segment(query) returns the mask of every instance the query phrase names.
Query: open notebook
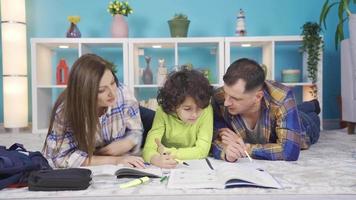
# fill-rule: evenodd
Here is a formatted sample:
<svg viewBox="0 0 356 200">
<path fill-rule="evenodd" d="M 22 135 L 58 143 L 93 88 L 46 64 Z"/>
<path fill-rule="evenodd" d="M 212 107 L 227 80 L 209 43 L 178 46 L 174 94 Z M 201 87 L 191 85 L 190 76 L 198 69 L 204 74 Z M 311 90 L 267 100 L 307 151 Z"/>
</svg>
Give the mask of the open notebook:
<svg viewBox="0 0 356 200">
<path fill-rule="evenodd" d="M 172 170 L 171 171 L 169 181 L 167 187 L 174 189 L 187 189 L 210 188 L 222 189 L 226 188 L 244 186 L 250 186 L 272 188 L 283 188 L 265 169 L 253 162 L 240 162 L 236 163 L 220 162 L 210 158 L 207 160 L 186 161 L 191 167 L 182 167 Z"/>
<path fill-rule="evenodd" d="M 91 170 L 93 176 L 99 176 L 114 175 L 118 177 L 116 178 L 139 178 L 145 176 L 147 176 L 151 178 L 158 178 L 162 177 L 162 169 L 151 165 L 144 169 L 142 169 L 126 167 L 122 165 L 100 165 L 98 166 L 93 166 L 83 167 Z"/>
</svg>

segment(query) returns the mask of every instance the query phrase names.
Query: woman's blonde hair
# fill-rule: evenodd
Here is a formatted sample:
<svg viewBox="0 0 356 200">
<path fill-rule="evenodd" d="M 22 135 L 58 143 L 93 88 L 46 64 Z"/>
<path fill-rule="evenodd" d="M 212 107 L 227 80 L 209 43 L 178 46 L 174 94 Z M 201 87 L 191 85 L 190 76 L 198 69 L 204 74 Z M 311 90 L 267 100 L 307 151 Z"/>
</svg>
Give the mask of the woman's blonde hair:
<svg viewBox="0 0 356 200">
<path fill-rule="evenodd" d="M 50 124 L 47 136 L 52 132 L 53 124 L 58 107 L 63 104 L 63 120 L 67 128 L 70 127 L 73 133 L 75 141 L 79 149 L 88 153 L 89 159 L 90 160 L 95 150 L 95 135 L 100 125 L 98 115 L 98 90 L 100 81 L 105 71 L 108 70 L 112 71 L 113 64 L 94 54 L 85 54 L 75 61 L 70 72 L 67 87 L 58 98 L 53 108 L 51 116 Z"/>
</svg>

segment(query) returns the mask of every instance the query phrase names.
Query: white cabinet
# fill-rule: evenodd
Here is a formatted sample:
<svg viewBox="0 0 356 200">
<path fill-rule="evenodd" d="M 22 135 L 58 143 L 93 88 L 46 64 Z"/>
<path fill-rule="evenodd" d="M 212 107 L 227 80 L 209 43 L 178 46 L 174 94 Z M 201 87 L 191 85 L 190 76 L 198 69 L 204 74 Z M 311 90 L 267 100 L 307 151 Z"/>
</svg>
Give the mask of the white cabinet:
<svg viewBox="0 0 356 200">
<path fill-rule="evenodd" d="M 47 132 L 51 112 L 53 104 L 58 96 L 64 89 L 67 85 L 56 85 L 56 69 L 59 62 L 63 58 L 66 62 L 69 69 L 76 59 L 82 55 L 88 53 L 95 53 L 116 64 L 117 66 L 117 74 L 120 80 L 126 84 L 128 84 L 128 70 L 128 39 L 97 38 L 81 38 L 77 39 L 63 38 L 35 38 L 31 40 L 31 55 L 32 77 L 32 121 L 33 133 L 43 133 Z"/>
<path fill-rule="evenodd" d="M 317 83 L 314 85 L 308 78 L 307 66 L 306 61 L 307 55 L 300 53 L 300 47 L 302 43 L 302 36 L 267 36 L 265 37 L 225 37 L 225 64 L 226 68 L 237 59 L 245 57 L 253 59 L 262 64 L 266 65 L 267 69 L 267 79 L 271 80 L 275 80 L 293 88 L 295 92 L 297 103 L 310 100 L 314 98 L 312 90 L 313 86 L 316 86 L 317 90 L 317 98 L 319 101 L 321 108 L 323 103 L 322 98 L 323 93 L 322 82 L 322 51 L 320 54 L 320 60 L 318 68 Z M 290 82 L 283 83 L 282 78 L 282 71 L 287 69 L 300 70 L 301 73 L 299 81 L 290 83 Z M 320 113 L 321 123 L 322 128 L 322 113 Z"/>
<path fill-rule="evenodd" d="M 311 82 L 306 79 L 307 72 L 306 67 L 305 56 L 299 53 L 299 48 L 302 40 L 301 36 L 271 36 L 267 37 L 215 37 L 161 38 L 128 38 L 124 39 L 114 38 L 35 38 L 31 39 L 32 93 L 32 124 L 34 133 L 43 133 L 47 132 L 52 107 L 54 102 L 60 93 L 67 86 L 63 85 L 56 85 L 56 68 L 60 59 L 65 59 L 69 69 L 76 59 L 87 53 L 95 53 L 112 62 L 117 66 L 117 74 L 120 81 L 129 86 L 141 103 L 149 99 L 154 103 L 158 89 L 161 85 L 157 83 L 158 67 L 164 65 L 168 73 L 175 70 L 180 66 L 185 65 L 204 72 L 212 85 L 217 86 L 223 85 L 222 77 L 230 63 L 238 58 L 247 57 L 266 65 L 268 69 L 267 78 L 273 80 L 281 81 L 281 70 L 288 68 L 296 68 L 302 71 L 303 77 L 298 83 L 285 83 L 295 88 L 299 102 L 311 98 L 309 93 Z M 152 74 L 152 82 L 143 81 L 142 76 L 144 70 L 147 66 L 146 56 L 151 58 L 149 63 Z M 319 67 L 317 87 L 318 91 L 318 98 L 322 106 L 322 63 Z"/>
</svg>

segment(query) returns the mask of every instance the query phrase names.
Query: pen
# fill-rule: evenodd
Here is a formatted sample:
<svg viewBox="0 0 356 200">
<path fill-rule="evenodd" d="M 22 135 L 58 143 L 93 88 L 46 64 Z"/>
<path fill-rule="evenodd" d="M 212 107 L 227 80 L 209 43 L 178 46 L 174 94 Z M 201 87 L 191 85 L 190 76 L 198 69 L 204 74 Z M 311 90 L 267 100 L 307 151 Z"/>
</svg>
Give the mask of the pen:
<svg viewBox="0 0 356 200">
<path fill-rule="evenodd" d="M 181 160 L 177 159 L 174 160 L 176 161 L 180 164 L 182 164 L 188 166 L 189 166 L 189 164 Z"/>
<path fill-rule="evenodd" d="M 248 158 L 250 162 L 254 161 L 252 159 L 246 150 L 244 150 L 244 152 Z M 232 125 L 235 130 L 239 130 L 236 128 L 236 126 L 233 122 Z M 242 138 L 241 134 L 237 131 L 235 132 Z"/>
<path fill-rule="evenodd" d="M 249 154 L 248 154 L 246 150 L 244 151 L 246 155 L 250 161 L 251 163 L 253 161 Z"/>
<path fill-rule="evenodd" d="M 211 163 L 208 158 L 205 158 L 206 161 L 208 165 L 211 170 L 215 170 L 214 169 Z"/>
<path fill-rule="evenodd" d="M 137 186 L 144 183 L 149 181 L 149 177 L 145 176 L 146 177 L 143 177 L 136 179 L 133 180 L 119 185 L 119 186 L 121 189 L 125 189 L 131 187 Z"/>
</svg>

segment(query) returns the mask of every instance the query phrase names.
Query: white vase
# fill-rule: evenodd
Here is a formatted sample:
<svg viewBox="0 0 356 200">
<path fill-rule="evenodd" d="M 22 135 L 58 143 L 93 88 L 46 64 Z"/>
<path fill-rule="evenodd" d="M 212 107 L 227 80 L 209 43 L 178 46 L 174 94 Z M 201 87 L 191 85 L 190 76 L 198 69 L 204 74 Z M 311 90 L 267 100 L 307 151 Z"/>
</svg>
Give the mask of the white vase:
<svg viewBox="0 0 356 200">
<path fill-rule="evenodd" d="M 114 15 L 113 18 L 111 29 L 112 37 L 120 38 L 124 38 L 128 37 L 128 31 L 129 33 L 128 26 L 128 25 L 126 21 L 124 16 L 122 15 L 116 14 L 118 15 Z"/>
</svg>

